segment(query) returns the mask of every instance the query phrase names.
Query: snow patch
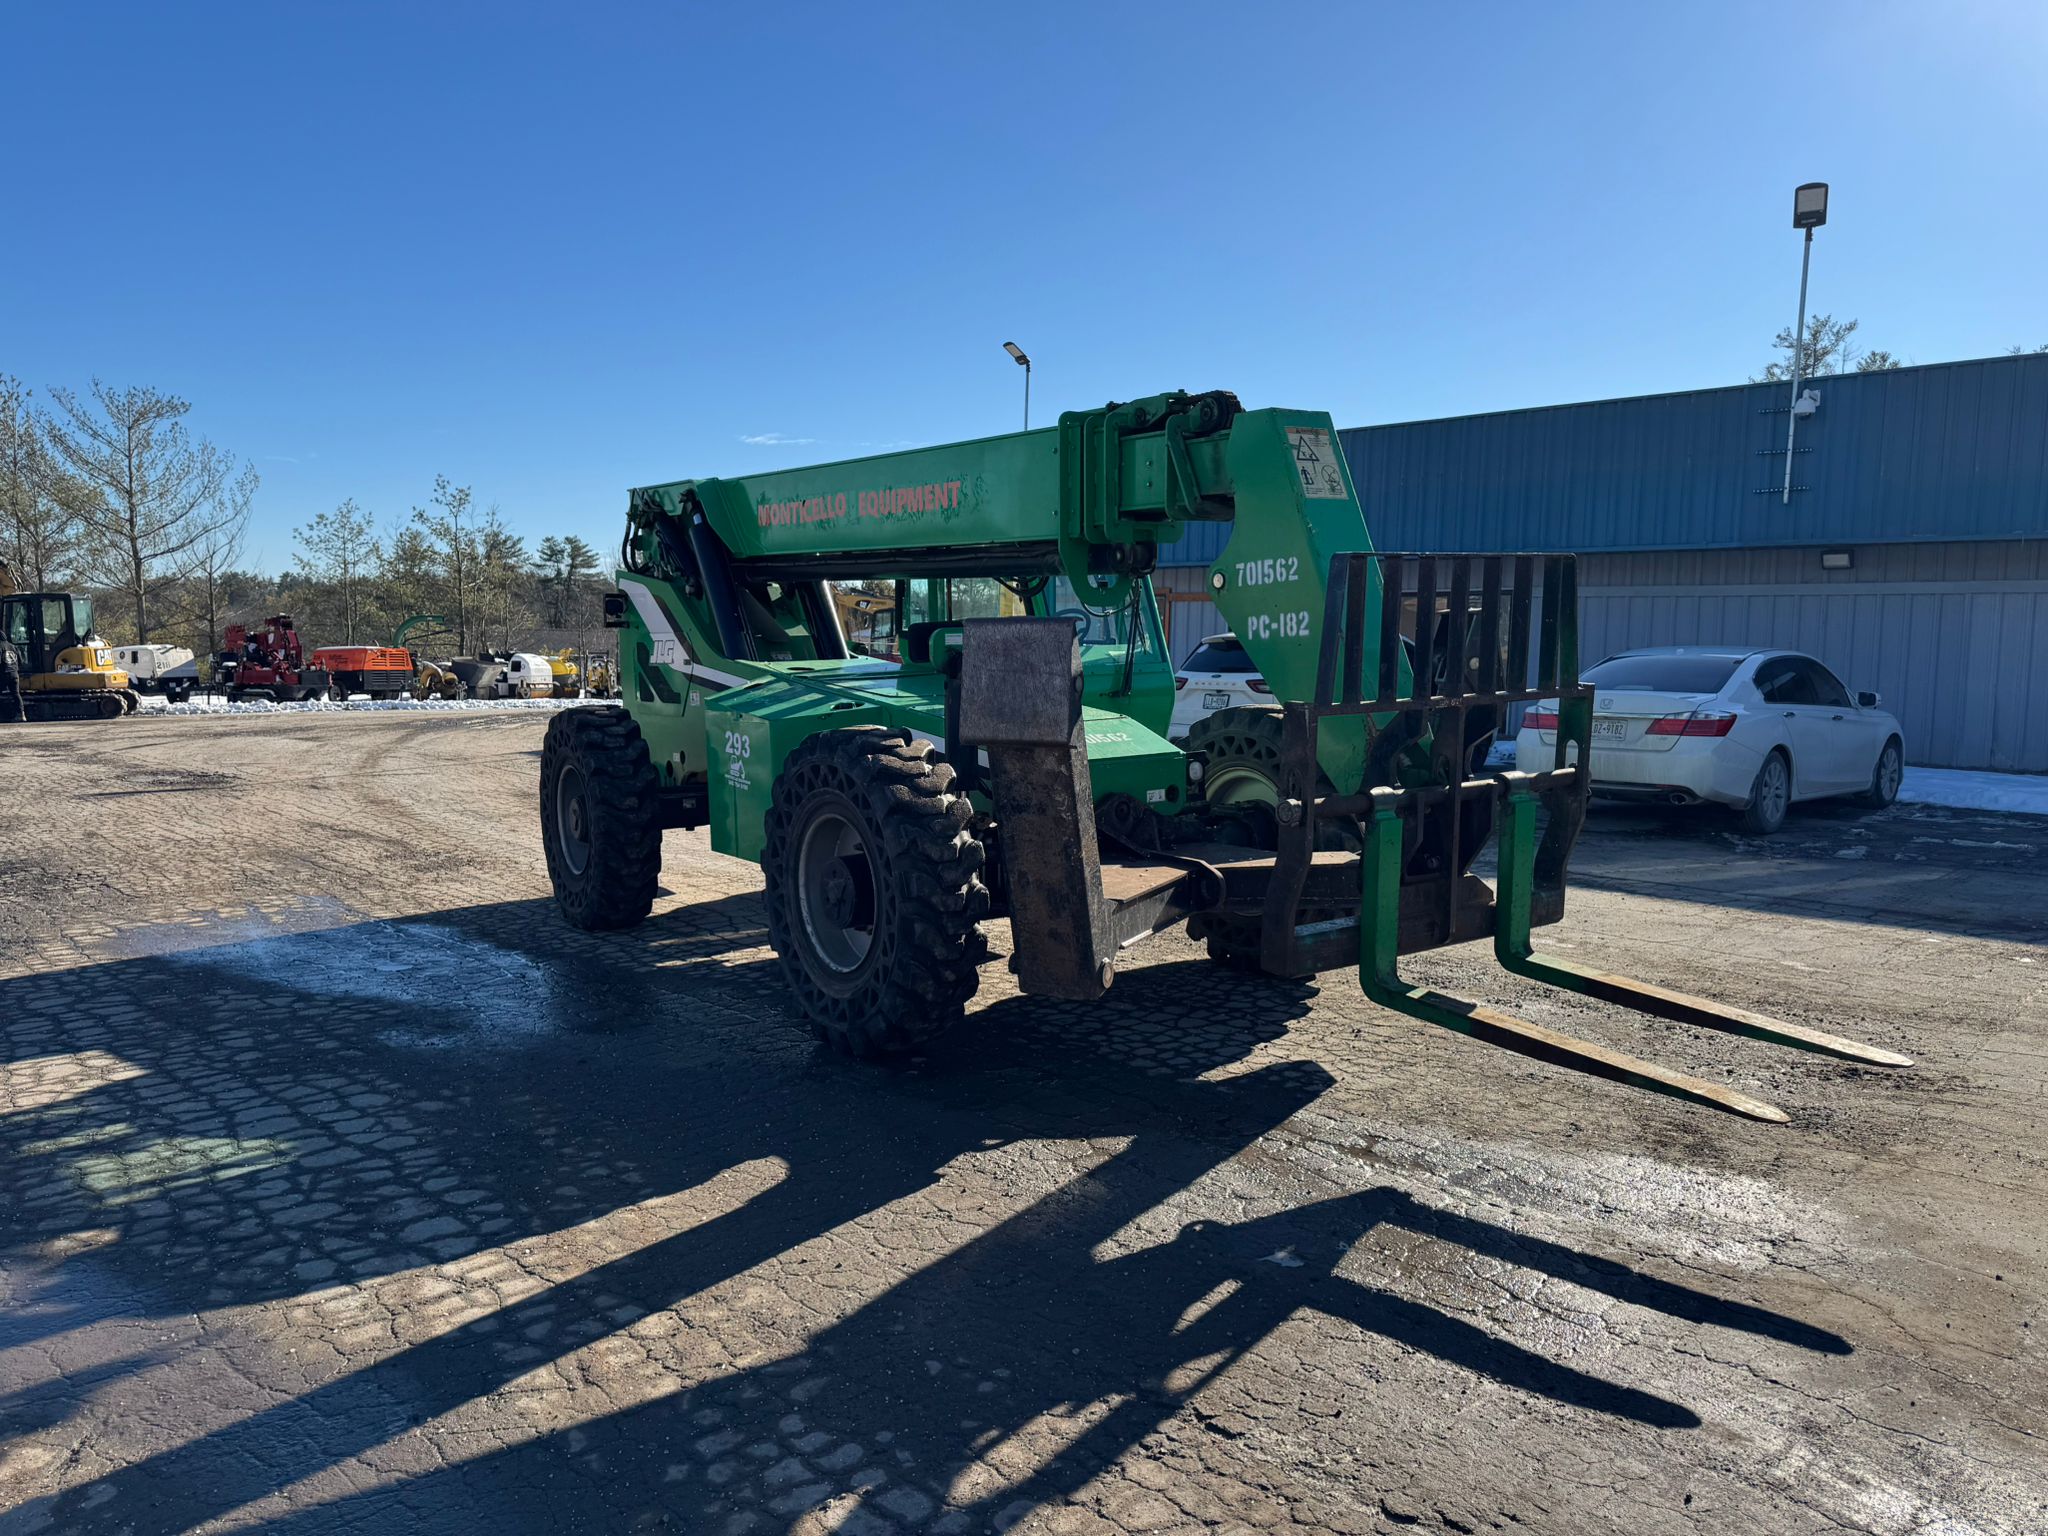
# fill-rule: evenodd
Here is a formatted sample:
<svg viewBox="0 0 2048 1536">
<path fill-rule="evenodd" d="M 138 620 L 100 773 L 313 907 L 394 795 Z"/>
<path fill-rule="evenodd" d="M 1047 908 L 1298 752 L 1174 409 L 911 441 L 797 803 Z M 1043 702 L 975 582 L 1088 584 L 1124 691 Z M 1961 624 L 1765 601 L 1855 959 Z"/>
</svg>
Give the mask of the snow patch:
<svg viewBox="0 0 2048 1536">
<path fill-rule="evenodd" d="M 1959 809 L 1980 810 L 2048 816 L 2048 776 L 1915 767 L 1905 770 L 1898 801 Z"/>
<path fill-rule="evenodd" d="M 341 704 L 325 700 L 284 703 L 250 699 L 231 702 L 220 696 L 203 695 L 175 705 L 144 697 L 137 712 L 163 716 L 239 714 L 348 713 L 377 711 L 448 712 L 491 710 L 529 710 L 550 711 L 599 701 L 555 698 L 375 700 L 364 697 Z"/>
</svg>

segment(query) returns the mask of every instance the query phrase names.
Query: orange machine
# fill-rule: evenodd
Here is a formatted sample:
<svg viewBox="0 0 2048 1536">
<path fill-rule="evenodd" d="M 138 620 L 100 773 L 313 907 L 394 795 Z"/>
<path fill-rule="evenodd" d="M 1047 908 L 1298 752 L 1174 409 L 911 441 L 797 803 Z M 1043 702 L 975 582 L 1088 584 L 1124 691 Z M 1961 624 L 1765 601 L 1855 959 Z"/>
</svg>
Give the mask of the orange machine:
<svg viewBox="0 0 2048 1536">
<path fill-rule="evenodd" d="M 312 664 L 328 672 L 333 689 L 342 697 L 357 693 L 366 693 L 377 699 L 397 698 L 411 691 L 414 681 L 413 658 L 407 649 L 378 646 L 325 646 L 313 652 Z"/>
</svg>

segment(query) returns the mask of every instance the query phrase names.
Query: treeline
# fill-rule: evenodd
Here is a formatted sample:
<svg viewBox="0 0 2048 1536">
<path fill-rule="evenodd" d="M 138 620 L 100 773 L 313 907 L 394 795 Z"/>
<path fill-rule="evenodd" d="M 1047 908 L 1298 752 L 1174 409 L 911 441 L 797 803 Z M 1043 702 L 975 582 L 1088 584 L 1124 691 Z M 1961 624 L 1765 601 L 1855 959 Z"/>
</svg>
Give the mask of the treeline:
<svg viewBox="0 0 2048 1536">
<path fill-rule="evenodd" d="M 245 567 L 243 548 L 259 480 L 255 469 L 188 432 L 188 402 L 145 387 L 117 389 L 95 381 L 88 395 L 53 388 L 44 404 L 11 376 L 0 374 L 0 552 L 18 589 L 83 591 L 94 596 L 99 630 L 112 643 L 168 641 L 210 658 L 227 626 L 287 611 L 311 644 L 383 642 L 409 616 L 435 613 L 444 623 L 410 641 L 441 656 L 481 650 L 601 646 L 602 557 L 580 536 L 547 537 L 533 548 L 505 526 L 498 505 L 476 508 L 471 490 L 438 475 L 426 504 L 383 522 L 351 499 L 296 530 L 291 568 L 271 575 Z"/>
</svg>

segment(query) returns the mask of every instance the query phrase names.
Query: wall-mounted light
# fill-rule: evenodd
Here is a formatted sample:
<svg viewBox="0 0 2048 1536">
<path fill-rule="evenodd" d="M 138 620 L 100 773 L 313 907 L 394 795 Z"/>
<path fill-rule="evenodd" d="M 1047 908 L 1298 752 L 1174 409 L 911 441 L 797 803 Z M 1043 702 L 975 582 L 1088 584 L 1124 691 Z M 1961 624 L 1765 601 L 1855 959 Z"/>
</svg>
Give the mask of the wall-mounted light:
<svg viewBox="0 0 2048 1536">
<path fill-rule="evenodd" d="M 1831 550 L 1821 553 L 1821 567 L 1826 570 L 1847 570 L 1853 567 L 1852 550 Z"/>
</svg>

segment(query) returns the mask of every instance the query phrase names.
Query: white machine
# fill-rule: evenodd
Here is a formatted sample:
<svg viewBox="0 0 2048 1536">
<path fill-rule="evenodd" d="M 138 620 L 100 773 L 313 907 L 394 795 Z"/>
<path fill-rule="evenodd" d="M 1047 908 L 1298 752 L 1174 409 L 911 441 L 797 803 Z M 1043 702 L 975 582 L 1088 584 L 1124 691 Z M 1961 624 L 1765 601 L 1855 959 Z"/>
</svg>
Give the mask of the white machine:
<svg viewBox="0 0 2048 1536">
<path fill-rule="evenodd" d="M 200 683 L 195 656 L 191 650 L 166 644 L 143 644 L 115 648 L 116 664 L 129 675 L 131 687 L 138 692 L 161 694 L 171 703 L 182 703 Z"/>
</svg>

